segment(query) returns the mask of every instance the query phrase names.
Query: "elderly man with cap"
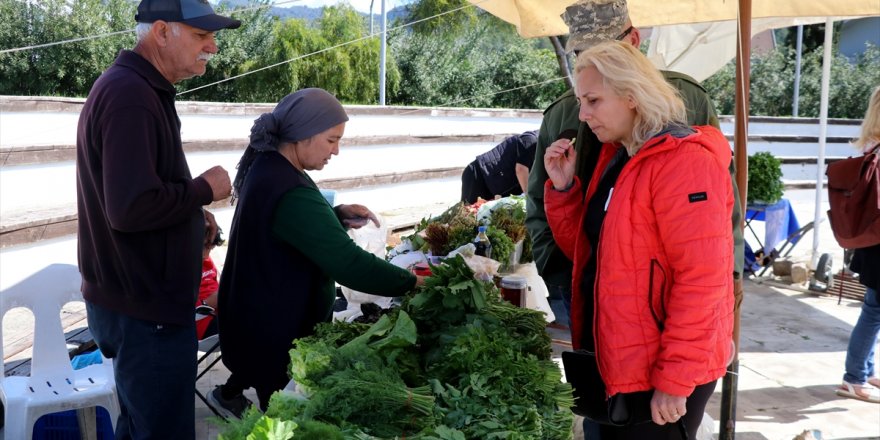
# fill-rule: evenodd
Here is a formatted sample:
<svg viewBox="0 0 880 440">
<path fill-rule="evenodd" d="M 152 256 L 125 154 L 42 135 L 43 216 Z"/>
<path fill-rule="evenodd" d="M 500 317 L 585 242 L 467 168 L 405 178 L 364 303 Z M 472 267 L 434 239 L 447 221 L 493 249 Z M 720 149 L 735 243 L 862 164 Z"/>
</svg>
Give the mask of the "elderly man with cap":
<svg viewBox="0 0 880 440">
<path fill-rule="evenodd" d="M 558 98 L 545 110 L 535 154 L 535 161 L 530 173 L 527 194 L 527 212 L 526 225 L 533 242 L 533 252 L 537 267 L 549 290 L 551 306 L 556 316 L 569 317 L 572 274 L 572 264 L 558 248 L 551 234 L 544 209 L 544 184 L 548 177 L 543 161 L 545 151 L 550 144 L 561 138 L 574 139 L 578 156 L 577 173 L 582 182 L 588 182 L 596 165 L 601 144 L 585 122 L 578 121 L 578 104 L 573 90 L 569 90 Z M 569 27 L 569 35 L 566 50 L 576 54 L 604 41 L 617 40 L 628 42 L 638 48 L 641 42 L 640 31 L 630 22 L 626 0 L 581 0 L 568 7 L 562 17 Z M 696 80 L 682 73 L 667 71 L 661 71 L 666 80 L 679 91 L 685 103 L 689 125 L 707 125 L 720 127 L 713 105 L 705 90 Z M 740 225 L 742 216 L 734 180 L 734 192 L 737 198 L 733 214 L 735 273 L 737 298 L 741 298 L 741 284 L 743 241 Z M 735 173 L 731 162 L 731 176 Z"/>
<path fill-rule="evenodd" d="M 196 372 L 195 360 L 197 345 L 193 307 L 200 282 L 202 249 L 206 240 L 212 241 L 217 229 L 213 216 L 202 207 L 229 196 L 231 189 L 229 175 L 217 165 L 193 179 L 182 148 L 180 120 L 175 109 L 175 82 L 205 73 L 207 61 L 218 51 L 214 39 L 217 30 L 240 27 L 240 21 L 217 15 L 206 0 L 142 0 L 137 9 L 137 43 L 133 50 L 122 50 L 112 66 L 95 81 L 80 115 L 77 138 L 78 258 L 90 329 L 101 351 L 113 360 L 120 411 L 116 427 L 116 439 L 191 439 L 195 437 L 194 389 Z"/>
</svg>

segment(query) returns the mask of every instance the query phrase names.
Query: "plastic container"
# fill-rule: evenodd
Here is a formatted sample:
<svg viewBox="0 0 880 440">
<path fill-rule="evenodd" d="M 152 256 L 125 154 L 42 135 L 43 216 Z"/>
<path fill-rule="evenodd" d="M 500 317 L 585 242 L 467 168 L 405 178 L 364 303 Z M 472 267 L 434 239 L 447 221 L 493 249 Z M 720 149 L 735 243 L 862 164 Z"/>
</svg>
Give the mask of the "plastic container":
<svg viewBox="0 0 880 440">
<path fill-rule="evenodd" d="M 33 440 L 80 440 L 80 433 L 79 424 L 77 418 L 76 410 L 69 410 L 45 415 L 39 418 L 34 425 L 33 430 Z M 96 407 L 96 432 L 98 440 L 112 440 L 115 438 L 109 414 L 105 408 Z"/>
<path fill-rule="evenodd" d="M 518 307 L 523 307 L 528 287 L 526 279 L 522 276 L 510 275 L 502 278 L 500 282 L 501 291 L 501 295 L 503 299 Z"/>
</svg>

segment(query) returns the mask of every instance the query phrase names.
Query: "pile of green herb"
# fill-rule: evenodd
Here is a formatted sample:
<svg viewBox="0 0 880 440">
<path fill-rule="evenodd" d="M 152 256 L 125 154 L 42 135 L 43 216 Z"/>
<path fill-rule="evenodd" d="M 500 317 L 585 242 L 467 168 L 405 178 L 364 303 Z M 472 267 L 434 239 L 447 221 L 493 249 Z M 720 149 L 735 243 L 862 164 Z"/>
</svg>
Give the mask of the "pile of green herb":
<svg viewBox="0 0 880 440">
<path fill-rule="evenodd" d="M 526 215 L 525 204 L 525 199 L 520 196 L 513 196 L 509 198 L 515 203 L 498 203 L 491 209 L 490 216 L 490 225 L 502 230 L 507 234 L 511 241 L 515 243 L 525 238 L 526 234 L 525 219 Z"/>
<path fill-rule="evenodd" d="M 423 219 L 417 224 L 414 234 L 402 238 L 411 242 L 413 249 L 430 252 L 434 255 L 443 256 L 460 247 L 472 242 L 476 238 L 478 222 L 475 208 L 457 202 L 441 214 L 431 219 Z M 511 196 L 508 203 L 498 203 L 492 207 L 490 215 L 486 218 L 488 236 L 492 245 L 492 258 L 503 264 L 507 264 L 517 242 L 523 241 L 524 253 L 519 262 L 523 263 L 531 261 L 531 244 L 525 226 L 525 198 L 520 196 Z"/>
<path fill-rule="evenodd" d="M 502 300 L 493 284 L 476 280 L 461 256 L 457 256 L 431 268 L 433 274 L 413 297 L 407 298 L 399 309 L 383 316 L 374 325 L 336 323 L 320 325 L 314 336 L 297 340 L 291 352 L 291 376 L 305 395 L 305 399 L 276 392 L 265 415 L 251 409 L 242 420 L 230 423 L 222 436 L 223 440 L 308 438 L 460 440 L 475 439 L 535 439 L 564 440 L 572 438 L 572 414 L 568 408 L 574 404 L 570 386 L 562 382 L 559 368 L 550 358 L 550 345 L 542 313 L 515 307 Z"/>
</svg>

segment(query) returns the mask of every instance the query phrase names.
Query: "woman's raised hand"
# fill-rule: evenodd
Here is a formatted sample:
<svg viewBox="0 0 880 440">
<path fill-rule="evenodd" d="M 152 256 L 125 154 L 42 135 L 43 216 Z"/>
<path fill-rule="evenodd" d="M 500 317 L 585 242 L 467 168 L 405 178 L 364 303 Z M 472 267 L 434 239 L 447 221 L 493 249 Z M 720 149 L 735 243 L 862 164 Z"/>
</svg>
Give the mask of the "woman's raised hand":
<svg viewBox="0 0 880 440">
<path fill-rule="evenodd" d="M 545 150 L 544 161 L 545 169 L 556 190 L 564 190 L 570 187 L 574 178 L 577 153 L 572 139 L 563 138 L 555 141 Z"/>
</svg>

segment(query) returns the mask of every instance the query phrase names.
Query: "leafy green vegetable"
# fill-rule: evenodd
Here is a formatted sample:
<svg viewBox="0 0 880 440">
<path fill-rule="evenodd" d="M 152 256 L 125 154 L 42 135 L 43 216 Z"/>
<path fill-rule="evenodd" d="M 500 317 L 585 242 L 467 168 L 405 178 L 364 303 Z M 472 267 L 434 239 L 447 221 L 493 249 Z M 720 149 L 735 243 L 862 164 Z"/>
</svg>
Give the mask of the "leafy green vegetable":
<svg viewBox="0 0 880 440">
<path fill-rule="evenodd" d="M 298 341 L 295 348 L 290 350 L 291 363 L 290 368 L 291 378 L 308 393 L 316 384 L 316 380 L 328 374 L 332 369 L 333 352 L 331 346 L 322 340 L 310 338 L 308 339 L 302 339 Z"/>
<path fill-rule="evenodd" d="M 503 264 L 509 263 L 510 257 L 514 250 L 514 244 L 503 230 L 490 226 L 487 230 L 488 237 L 492 246 L 492 259 L 500 262 Z"/>
<path fill-rule="evenodd" d="M 503 439 L 571 440 L 572 413 L 567 409 L 574 404 L 570 386 L 562 382 L 560 369 L 550 358 L 550 344 L 542 314 L 505 303 L 492 283 L 478 281 L 459 255 L 431 268 L 433 273 L 415 295 L 370 326 L 335 323 L 319 326 L 314 336 L 297 340 L 291 352 L 291 375 L 308 394 L 307 399 L 279 392 L 272 396 L 264 421 L 256 410 L 247 411 L 242 421 L 231 423 L 221 438 L 225 440 L 244 440 L 249 436 L 287 435 L 287 428 L 275 421 L 295 422 L 294 439 L 315 438 L 365 440 L 415 439 L 428 440 Z"/>
<path fill-rule="evenodd" d="M 218 440 L 245 440 L 249 434 L 253 432 L 258 422 L 263 416 L 259 409 L 254 406 L 250 406 L 245 412 L 240 420 L 235 420 L 227 422 L 220 419 L 220 423 L 224 429 L 222 433 L 218 435 Z M 293 420 L 289 417 L 283 417 L 282 420 Z"/>
<path fill-rule="evenodd" d="M 345 440 L 345 437 L 339 428 L 333 425 L 313 420 L 306 419 L 300 422 L 298 427 L 295 431 L 295 440 Z"/>
<path fill-rule="evenodd" d="M 434 397 L 427 386 L 409 389 L 398 376 L 382 371 L 347 369 L 331 374 L 321 382 L 322 387 L 311 396 L 304 416 L 336 423 L 343 421 L 362 427 L 366 433 L 380 437 L 389 437 L 409 435 L 433 424 Z"/>
<path fill-rule="evenodd" d="M 284 421 L 264 416 L 259 419 L 254 427 L 253 432 L 246 436 L 246 440 L 288 440 L 294 437 L 294 432 L 298 426 L 296 422 L 290 421 Z"/>
<path fill-rule="evenodd" d="M 438 330 L 462 323 L 467 315 L 481 310 L 487 305 L 487 292 L 484 284 L 474 278 L 474 273 L 467 265 L 462 257 L 458 255 L 454 257 L 446 259 L 443 264 L 436 266 L 431 266 L 432 273 L 418 293 L 405 301 L 403 306 L 420 326 L 420 334 L 430 334 Z"/>
<path fill-rule="evenodd" d="M 515 203 L 498 203 L 491 209 L 490 220 L 490 226 L 504 231 L 511 241 L 515 243 L 524 239 L 526 234 L 525 221 L 526 213 L 525 202 L 525 198 L 520 196 L 512 196 L 507 199 Z"/>
</svg>

